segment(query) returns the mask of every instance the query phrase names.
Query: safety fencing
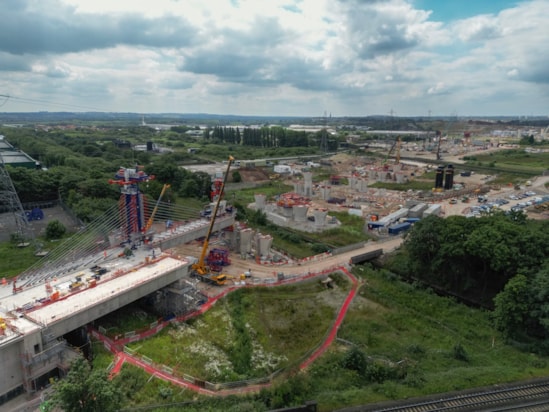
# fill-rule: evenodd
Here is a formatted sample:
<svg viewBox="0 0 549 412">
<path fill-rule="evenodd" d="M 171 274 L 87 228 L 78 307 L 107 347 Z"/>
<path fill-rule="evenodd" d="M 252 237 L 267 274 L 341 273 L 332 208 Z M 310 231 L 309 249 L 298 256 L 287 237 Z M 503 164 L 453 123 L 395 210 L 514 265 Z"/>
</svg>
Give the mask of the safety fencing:
<svg viewBox="0 0 549 412">
<path fill-rule="evenodd" d="M 359 282 L 349 271 L 348 266 L 337 264 L 317 272 L 308 272 L 286 275 L 281 279 L 264 279 L 260 282 L 248 283 L 243 287 L 273 287 L 310 280 L 336 272 L 343 272 L 351 281 L 352 287 L 339 309 L 335 318 L 321 340 L 298 359 L 266 376 L 258 378 L 231 382 L 214 383 L 194 377 L 168 365 L 154 363 L 152 359 L 144 355 L 140 355 L 136 350 L 129 348 L 127 344 L 144 339 L 159 332 L 171 323 L 182 322 L 203 313 L 213 306 L 216 301 L 242 286 L 231 286 L 209 300 L 197 310 L 167 321 L 153 321 L 146 330 L 125 332 L 123 337 L 118 336 L 116 340 L 107 337 L 105 328 L 99 327 L 98 329 L 90 328 L 90 332 L 93 337 L 103 342 L 105 349 L 114 354 L 116 359 L 108 366 L 111 376 L 118 373 L 123 363 L 127 361 L 146 370 L 150 374 L 178 385 L 186 387 L 202 393 L 213 395 L 226 395 L 256 391 L 262 387 L 269 386 L 277 376 L 295 369 L 305 369 L 325 351 L 337 336 L 337 332 L 358 289 Z"/>
</svg>

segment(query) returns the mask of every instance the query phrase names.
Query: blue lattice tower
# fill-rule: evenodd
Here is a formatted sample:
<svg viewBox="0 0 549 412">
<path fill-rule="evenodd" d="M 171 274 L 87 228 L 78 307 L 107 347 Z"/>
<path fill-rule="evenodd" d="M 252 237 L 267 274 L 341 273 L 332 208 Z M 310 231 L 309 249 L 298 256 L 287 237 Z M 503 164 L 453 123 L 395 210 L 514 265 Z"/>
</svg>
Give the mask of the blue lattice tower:
<svg viewBox="0 0 549 412">
<path fill-rule="evenodd" d="M 142 170 L 142 167 L 137 166 L 133 168 L 127 168 L 121 167 L 109 183 L 114 184 L 118 184 L 121 188 L 121 196 L 119 202 L 119 207 L 121 222 L 121 229 L 126 241 L 132 241 L 132 234 L 141 233 L 145 227 L 145 202 L 143 194 L 139 191 L 139 183 L 146 182 L 155 178 L 148 175 Z"/>
</svg>

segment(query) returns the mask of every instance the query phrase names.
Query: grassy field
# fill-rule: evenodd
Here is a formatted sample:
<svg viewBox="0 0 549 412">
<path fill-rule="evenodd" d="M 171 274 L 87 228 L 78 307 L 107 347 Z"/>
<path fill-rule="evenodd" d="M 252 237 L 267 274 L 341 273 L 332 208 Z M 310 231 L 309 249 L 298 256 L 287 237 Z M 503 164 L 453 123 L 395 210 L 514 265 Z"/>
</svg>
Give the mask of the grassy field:
<svg viewBox="0 0 549 412">
<path fill-rule="evenodd" d="M 282 182 L 276 181 L 272 181 L 251 189 L 227 190 L 225 196 L 226 198 L 244 205 L 255 202 L 254 194 L 264 194 L 267 200 L 271 201 L 276 196 L 293 190 L 293 187 Z"/>
<path fill-rule="evenodd" d="M 279 369 L 294 365 L 310 350 L 322 342 L 323 338 L 335 316 L 336 309 L 343 301 L 345 294 L 344 288 L 348 286 L 344 281 L 343 288 L 327 290 L 317 279 L 298 286 L 286 286 L 274 288 L 255 288 L 238 290 L 220 301 L 209 311 L 200 317 L 181 324 L 170 326 L 152 338 L 129 345 L 133 349 L 160 364 L 170 365 L 180 372 L 202 379 L 214 382 L 227 382 L 266 376 Z"/>
<path fill-rule="evenodd" d="M 273 387 L 256 395 L 218 399 L 203 398 L 175 387 L 171 389 L 174 400 L 199 402 L 188 410 L 240 410 L 253 404 L 252 410 L 266 410 L 315 399 L 321 412 L 349 406 L 425 395 L 544 376 L 549 373 L 549 359 L 521 351 L 503 341 L 492 326 L 488 312 L 471 308 L 400 281 L 391 273 L 365 266 L 355 268 L 354 272 L 363 283 L 330 349 L 304 372 L 292 376 L 277 378 Z M 338 277 L 336 294 L 314 282 L 289 287 L 242 290 L 220 302 L 203 316 L 183 325 L 174 326 L 153 338 L 132 344 L 133 349 L 152 358 L 155 362 L 168 364 L 179 371 L 219 382 L 267 375 L 279 368 L 290 368 L 321 340 L 333 319 L 335 312 L 350 284 Z M 154 387 L 149 402 L 141 395 L 139 403 L 152 403 L 160 389 Z M 108 355 L 97 356 L 101 365 L 108 364 Z M 249 355 L 248 370 L 235 370 L 245 364 Z"/>
<path fill-rule="evenodd" d="M 12 278 L 28 268 L 41 259 L 41 258 L 35 256 L 35 249 L 31 246 L 23 248 L 20 248 L 10 242 L 2 242 L 0 245 L 0 277 Z"/>
<path fill-rule="evenodd" d="M 548 168 L 549 160 L 549 153 L 529 153 L 522 150 L 507 150 L 503 151 L 495 152 L 484 154 L 480 153 L 464 157 L 467 166 L 480 173 L 496 175 L 496 179 L 492 183 L 502 184 L 513 183 L 523 183 L 525 180 L 541 174 Z"/>
<path fill-rule="evenodd" d="M 315 385 L 324 389 L 316 395 L 324 411 L 346 404 L 358 404 L 391 399 L 398 399 L 544 376 L 549 372 L 548 359 L 532 354 L 522 352 L 504 343 L 491 325 L 489 313 L 471 308 L 397 280 L 395 276 L 382 270 L 376 271 L 363 267 L 355 270 L 365 281 L 337 336 L 359 348 L 369 359 L 372 364 L 379 363 L 390 368 L 402 368 L 400 377 L 385 379 L 367 379 L 341 367 L 341 348 L 334 347 L 333 351 L 314 365 L 311 372 L 315 377 Z M 346 379 L 333 379 L 333 375 L 338 376 L 348 375 Z"/>
</svg>

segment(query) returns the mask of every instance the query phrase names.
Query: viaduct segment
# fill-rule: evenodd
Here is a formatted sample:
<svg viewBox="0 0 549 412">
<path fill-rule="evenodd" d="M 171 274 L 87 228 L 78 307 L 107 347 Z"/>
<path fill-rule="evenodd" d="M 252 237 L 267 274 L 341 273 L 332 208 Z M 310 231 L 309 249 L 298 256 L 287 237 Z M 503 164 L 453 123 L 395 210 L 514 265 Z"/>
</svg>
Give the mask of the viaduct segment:
<svg viewBox="0 0 549 412">
<path fill-rule="evenodd" d="M 134 248 L 128 254 L 126 245 L 116 245 L 88 260 L 89 264 L 75 266 L 72 271 L 64 273 L 48 268 L 33 274 L 33 279 L 28 279 L 18 287 L 15 281 L 0 284 L 0 364 L 4 373 L 0 374 L 0 405 L 21 394 L 32 394 L 49 384 L 51 379 L 64 376 L 76 352 L 67 342 L 67 334 L 81 331 L 82 327 L 105 315 L 142 298 L 161 290 L 166 311 L 177 310 L 177 306 L 196 298 L 187 294 L 189 287 L 190 258 L 173 255 L 169 248 L 204 237 L 210 222 L 200 220 L 183 224 L 175 224 L 166 230 L 155 235 L 152 241 Z M 214 230 L 222 230 L 234 224 L 234 213 L 218 218 Z"/>
</svg>

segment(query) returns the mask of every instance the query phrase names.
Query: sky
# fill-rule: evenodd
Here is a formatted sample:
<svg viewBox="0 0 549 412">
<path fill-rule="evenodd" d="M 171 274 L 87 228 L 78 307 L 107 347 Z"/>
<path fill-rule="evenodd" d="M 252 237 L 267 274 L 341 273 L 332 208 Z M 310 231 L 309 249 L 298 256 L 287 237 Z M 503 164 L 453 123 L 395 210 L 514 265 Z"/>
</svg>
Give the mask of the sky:
<svg viewBox="0 0 549 412">
<path fill-rule="evenodd" d="M 516 116 L 549 115 L 549 0 L 0 0 L 0 112 L 85 111 L 148 113 L 197 113 L 272 116 L 357 116 L 380 115 L 409 116 Z"/>
</svg>

